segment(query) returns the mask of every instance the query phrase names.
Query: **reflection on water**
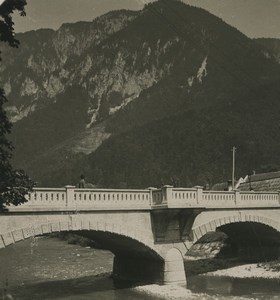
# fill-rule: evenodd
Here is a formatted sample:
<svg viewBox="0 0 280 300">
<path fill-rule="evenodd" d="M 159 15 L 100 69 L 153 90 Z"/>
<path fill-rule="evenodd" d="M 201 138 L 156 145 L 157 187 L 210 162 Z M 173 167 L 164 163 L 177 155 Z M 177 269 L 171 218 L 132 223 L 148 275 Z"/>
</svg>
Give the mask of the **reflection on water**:
<svg viewBox="0 0 280 300">
<path fill-rule="evenodd" d="M 155 295 L 150 296 L 135 292 L 127 283 L 116 286 L 110 277 L 113 261 L 113 256 L 110 252 L 106 251 L 80 247 L 76 245 L 70 245 L 63 241 L 51 238 L 39 238 L 24 241 L 4 249 L 0 249 L 0 284 L 1 294 L 6 287 L 9 293 L 16 299 L 69 299 L 73 300 L 84 299 L 96 299 L 113 300 L 126 299 L 137 300 L 141 299 L 145 300 L 156 299 Z M 244 299 L 243 295 L 249 298 L 260 299 L 269 299 L 280 300 L 280 287 L 279 282 L 275 281 L 264 280 L 232 279 L 201 276 L 188 277 L 188 287 L 193 292 L 188 299 Z M 194 293 L 207 293 L 203 295 Z M 176 289 L 173 294 L 176 295 Z"/>
<path fill-rule="evenodd" d="M 11 289 L 11 294 L 17 299 L 59 299 L 125 299 L 127 292 L 120 290 L 115 290 L 114 288 L 113 281 L 107 277 L 99 278 L 95 276 L 89 276 L 76 279 L 71 279 L 59 281 L 47 281 L 42 283 L 28 284 L 27 286 L 23 286 L 19 289 Z M 129 298 L 132 299 L 140 299 L 136 297 L 137 298 Z"/>
<path fill-rule="evenodd" d="M 248 297 L 256 299 L 271 299 L 280 300 L 280 280 L 258 279 L 248 279 L 221 277 L 217 277 L 200 275 L 188 278 L 188 286 L 193 292 L 198 293 L 204 292 L 211 295 L 222 295 L 237 296 Z"/>
</svg>

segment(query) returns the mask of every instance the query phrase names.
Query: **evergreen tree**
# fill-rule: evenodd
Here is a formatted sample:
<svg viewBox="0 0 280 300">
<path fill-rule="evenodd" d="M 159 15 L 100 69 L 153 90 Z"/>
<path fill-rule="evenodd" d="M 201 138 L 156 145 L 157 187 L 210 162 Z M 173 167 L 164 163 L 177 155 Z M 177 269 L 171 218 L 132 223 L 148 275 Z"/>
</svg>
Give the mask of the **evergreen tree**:
<svg viewBox="0 0 280 300">
<path fill-rule="evenodd" d="M 13 147 L 7 136 L 10 132 L 12 125 L 8 119 L 3 106 L 7 100 L 5 96 L 4 90 L 0 87 L 0 211 L 3 210 L 5 206 L 10 204 L 17 205 L 26 201 L 25 195 L 33 188 L 33 183 L 23 170 L 14 170 L 10 162 L 12 154 Z M 12 13 L 17 10 L 23 17 L 25 14 L 24 8 L 26 4 L 26 0 L 6 0 L 0 7 L 0 43 L 6 42 L 12 47 L 19 47 L 19 41 L 15 38 L 14 31 L 14 24 L 12 20 Z"/>
</svg>

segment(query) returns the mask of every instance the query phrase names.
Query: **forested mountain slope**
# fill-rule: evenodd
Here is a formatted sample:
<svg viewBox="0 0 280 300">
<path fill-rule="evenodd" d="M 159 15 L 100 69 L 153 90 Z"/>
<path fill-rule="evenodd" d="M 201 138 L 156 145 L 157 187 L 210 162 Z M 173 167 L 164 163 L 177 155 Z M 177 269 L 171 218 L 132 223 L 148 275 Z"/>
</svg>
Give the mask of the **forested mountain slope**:
<svg viewBox="0 0 280 300">
<path fill-rule="evenodd" d="M 209 183 L 228 179 L 231 171 L 231 148 L 234 144 L 238 148 L 237 159 L 238 176 L 268 164 L 279 165 L 279 95 L 280 67 L 274 57 L 267 55 L 258 41 L 250 39 L 218 18 L 201 9 L 192 7 L 175 0 L 169 1 L 161 0 L 148 5 L 140 12 L 120 11 L 112 12 L 93 21 L 63 25 L 58 31 L 44 30 L 22 34 L 20 38 L 22 43 L 18 54 L 7 55 L 1 68 L 0 77 L 10 100 L 8 110 L 15 123 L 12 138 L 16 147 L 14 163 L 23 167 L 42 185 L 58 186 L 75 182 L 82 171 L 90 180 L 103 186 L 117 187 L 121 186 L 142 187 L 172 182 L 172 177 L 185 186 Z"/>
</svg>

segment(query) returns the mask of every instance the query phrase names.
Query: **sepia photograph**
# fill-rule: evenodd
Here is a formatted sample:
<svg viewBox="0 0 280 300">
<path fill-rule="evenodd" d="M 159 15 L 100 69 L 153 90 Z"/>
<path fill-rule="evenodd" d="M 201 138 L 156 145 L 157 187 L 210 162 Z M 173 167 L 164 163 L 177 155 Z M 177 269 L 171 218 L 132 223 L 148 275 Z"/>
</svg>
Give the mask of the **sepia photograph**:
<svg viewBox="0 0 280 300">
<path fill-rule="evenodd" d="M 0 0 L 0 300 L 280 300 L 280 0 Z"/>
</svg>

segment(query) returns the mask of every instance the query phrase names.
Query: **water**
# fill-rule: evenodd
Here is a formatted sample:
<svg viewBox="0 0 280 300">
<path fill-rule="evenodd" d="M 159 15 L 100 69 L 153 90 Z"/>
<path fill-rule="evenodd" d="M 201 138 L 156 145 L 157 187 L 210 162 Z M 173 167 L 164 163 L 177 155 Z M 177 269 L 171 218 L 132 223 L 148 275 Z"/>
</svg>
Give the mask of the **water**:
<svg viewBox="0 0 280 300">
<path fill-rule="evenodd" d="M 236 278 L 238 279 L 214 277 L 200 275 L 200 276 L 191 277 L 188 281 L 189 287 L 193 293 L 206 293 L 210 296 L 211 295 L 221 295 L 234 297 L 237 299 L 249 298 L 265 300 L 269 299 L 280 300 L 280 284 L 279 280 L 259 279 L 244 279 Z"/>
<path fill-rule="evenodd" d="M 60 299 L 69 299 L 73 300 L 80 299 L 120 300 L 126 299 L 137 300 L 141 299 L 146 300 L 159 298 L 154 295 L 148 295 L 138 291 L 129 286 L 116 287 L 110 276 L 113 262 L 113 255 L 107 251 L 85 248 L 75 245 L 70 245 L 63 241 L 51 238 L 33 238 L 0 250 L 0 290 L 3 295 L 4 288 L 16 299 Z M 188 288 L 193 292 L 188 294 L 188 299 L 248 299 L 269 299 L 280 300 L 280 286 L 278 281 L 264 280 L 232 279 L 201 276 L 188 277 Z M 173 289 L 171 293 L 174 298 L 186 299 L 179 297 L 180 292 Z M 161 298 L 171 299 L 171 296 L 161 295 Z M 151 286 L 150 291 L 155 291 Z M 164 288 L 158 287 L 159 291 Z"/>
</svg>

